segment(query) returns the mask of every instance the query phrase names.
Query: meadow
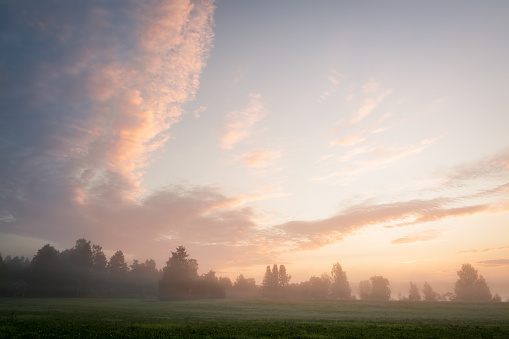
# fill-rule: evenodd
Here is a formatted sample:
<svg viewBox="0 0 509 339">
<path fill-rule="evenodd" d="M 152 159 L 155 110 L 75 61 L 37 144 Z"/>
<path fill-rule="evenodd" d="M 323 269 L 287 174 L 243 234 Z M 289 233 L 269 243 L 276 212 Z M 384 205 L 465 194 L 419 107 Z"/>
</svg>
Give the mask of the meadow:
<svg viewBox="0 0 509 339">
<path fill-rule="evenodd" d="M 509 338 L 509 303 L 491 303 L 475 304 L 444 302 L 436 303 L 394 301 L 390 302 L 349 301 L 261 300 L 197 300 L 164 302 L 154 299 L 59 299 L 1 298 L 0 303 L 0 338 L 29 338 L 46 337 L 50 338 L 107 337 L 135 338 L 142 337 L 155 338 L 159 337 L 178 338 L 198 337 L 203 338 L 251 338 L 255 337 L 328 338 L 383 337 L 406 338 L 418 337 L 423 338 Z"/>
</svg>

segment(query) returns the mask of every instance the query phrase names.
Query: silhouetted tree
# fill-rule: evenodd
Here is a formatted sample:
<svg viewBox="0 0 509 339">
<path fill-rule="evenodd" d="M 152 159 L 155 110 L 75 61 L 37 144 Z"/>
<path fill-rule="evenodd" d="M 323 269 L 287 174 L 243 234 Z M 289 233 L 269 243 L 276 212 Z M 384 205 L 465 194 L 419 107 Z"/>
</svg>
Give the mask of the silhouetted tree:
<svg viewBox="0 0 509 339">
<path fill-rule="evenodd" d="M 278 292 L 278 284 L 279 276 L 278 269 L 276 264 L 274 264 L 272 271 L 269 266 L 266 267 L 266 271 L 263 279 L 261 292 L 264 297 L 269 298 L 274 298 L 277 296 Z"/>
<path fill-rule="evenodd" d="M 239 290 L 244 290 L 242 291 L 253 289 L 256 287 L 256 283 L 254 278 L 245 278 L 241 273 L 236 279 L 232 287 Z"/>
<path fill-rule="evenodd" d="M 313 299 L 326 299 L 329 293 L 330 283 L 331 285 L 331 280 L 329 276 L 325 273 L 318 277 L 314 276 L 309 279 L 309 286 L 308 284 L 309 292 L 308 290 L 309 296 Z"/>
<path fill-rule="evenodd" d="M 279 274 L 278 282 L 280 287 L 284 288 L 288 286 L 291 279 L 291 275 L 288 275 L 286 269 L 287 268 L 283 265 L 281 265 L 280 264 L 278 276 Z"/>
<path fill-rule="evenodd" d="M 346 272 L 344 271 L 339 263 L 334 263 L 331 272 L 331 297 L 335 299 L 351 299 L 351 290 L 350 285 L 347 279 Z"/>
<path fill-rule="evenodd" d="M 443 293 L 439 299 L 445 301 L 450 301 L 454 300 L 454 294 L 452 292 L 448 291 L 448 292 Z"/>
<path fill-rule="evenodd" d="M 105 270 L 107 266 L 107 260 L 101 246 L 93 244 L 92 249 L 92 262 L 93 268 L 96 272 L 100 272 Z"/>
<path fill-rule="evenodd" d="M 201 275 L 199 280 L 194 283 L 193 292 L 195 297 L 200 298 L 206 298 L 210 299 L 223 298 L 225 297 L 225 288 L 219 283 L 219 279 L 215 276 L 215 271 L 211 270 L 207 273 Z"/>
<path fill-rule="evenodd" d="M 39 250 L 32 260 L 30 267 L 30 280 L 32 293 L 40 295 L 50 295 L 54 296 L 58 294 L 59 288 L 61 269 L 59 257 L 59 251 L 49 244 L 46 244 Z"/>
<path fill-rule="evenodd" d="M 391 291 L 389 287 L 389 281 L 388 279 L 383 277 L 384 276 L 374 276 L 370 278 L 370 280 L 372 284 L 372 293 L 371 298 L 374 300 L 388 300 L 390 299 Z"/>
<path fill-rule="evenodd" d="M 8 266 L 4 261 L 2 256 L 0 252 L 0 294 L 3 295 L 7 292 L 7 283 L 9 275 L 9 270 Z"/>
<path fill-rule="evenodd" d="M 30 267 L 30 261 L 23 256 L 15 256 L 14 258 L 9 255 L 7 255 L 4 260 L 4 262 L 8 268 L 8 278 L 6 284 L 6 291 L 7 295 L 14 296 L 25 296 L 27 285 L 28 272 Z"/>
<path fill-rule="evenodd" d="M 225 288 L 225 290 L 227 290 L 231 289 L 233 285 L 230 278 L 228 277 L 219 277 L 218 282 L 219 280 L 219 284 Z"/>
<path fill-rule="evenodd" d="M 183 299 L 192 297 L 192 283 L 198 279 L 198 262 L 194 259 L 188 259 L 188 255 L 184 246 L 179 246 L 175 252 L 170 252 L 173 254 L 166 263 L 166 266 L 163 270 L 163 274 L 159 282 L 159 294 L 161 299 L 166 300 L 170 300 Z"/>
<path fill-rule="evenodd" d="M 361 281 L 358 288 L 359 290 L 359 295 L 361 299 L 366 300 L 390 300 L 391 291 L 389 287 L 389 280 L 381 276 L 372 276 L 369 280 Z"/>
<path fill-rule="evenodd" d="M 241 273 L 236 279 L 234 283 L 233 283 L 231 296 L 234 298 L 238 298 L 255 297 L 257 293 L 257 289 L 256 282 L 254 278 L 245 278 Z"/>
<path fill-rule="evenodd" d="M 425 282 L 423 288 L 422 292 L 423 292 L 424 301 L 432 302 L 437 301 L 438 301 L 439 297 L 439 294 L 434 291 L 429 283 Z"/>
<path fill-rule="evenodd" d="M 123 253 L 120 249 L 111 256 L 107 266 L 108 271 L 114 276 L 124 276 L 128 271 L 128 267 Z"/>
<path fill-rule="evenodd" d="M 70 257 L 74 266 L 82 268 L 86 270 L 90 269 L 93 265 L 92 250 L 91 242 L 83 238 L 76 240 L 75 248 L 71 248 Z"/>
<path fill-rule="evenodd" d="M 71 280 L 74 280 L 75 284 L 75 296 L 77 297 L 87 295 L 89 291 L 93 261 L 92 256 L 92 250 L 91 243 L 85 239 L 83 238 L 77 240 L 74 248 L 63 252 L 62 258 L 66 266 L 67 272 Z"/>
<path fill-rule="evenodd" d="M 359 283 L 358 288 L 359 298 L 363 300 L 367 300 L 371 299 L 372 291 L 372 285 L 370 280 L 364 280 Z"/>
<path fill-rule="evenodd" d="M 482 275 L 478 276 L 478 272 L 472 265 L 468 264 L 463 264 L 460 271 L 457 272 L 459 277 L 456 283 L 454 288 L 455 296 L 455 300 L 460 301 L 484 301 L 482 302 L 490 301 L 492 297 L 490 290 L 483 276 Z"/>
<path fill-rule="evenodd" d="M 493 296 L 492 301 L 495 302 L 502 302 L 502 300 L 501 296 L 497 293 Z"/>
<path fill-rule="evenodd" d="M 157 295 L 157 283 L 159 276 L 159 271 L 157 270 L 155 261 L 151 259 L 147 259 L 144 263 L 139 263 L 139 260 L 134 260 L 129 273 L 132 280 L 131 281 L 134 286 L 137 295 L 141 297 L 145 297 L 147 295 Z"/>
<path fill-rule="evenodd" d="M 417 285 L 410 281 L 409 294 L 408 300 L 413 301 L 419 301 L 421 300 L 421 296 L 418 288 Z"/>
<path fill-rule="evenodd" d="M 291 277 L 287 272 L 286 268 L 283 264 L 278 268 L 277 264 L 274 264 L 272 270 L 267 265 L 266 270 L 262 284 L 261 291 L 262 295 L 267 298 L 281 298 L 285 297 L 285 296 Z"/>
</svg>

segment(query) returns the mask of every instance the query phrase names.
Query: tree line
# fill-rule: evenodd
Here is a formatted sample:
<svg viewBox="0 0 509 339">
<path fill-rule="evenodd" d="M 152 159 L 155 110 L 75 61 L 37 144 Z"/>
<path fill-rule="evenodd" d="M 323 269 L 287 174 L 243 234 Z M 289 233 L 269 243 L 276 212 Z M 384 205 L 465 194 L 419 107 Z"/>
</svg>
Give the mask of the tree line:
<svg viewBox="0 0 509 339">
<path fill-rule="evenodd" d="M 164 268 L 158 270 L 154 260 L 148 259 L 143 262 L 134 259 L 132 264 L 128 265 L 121 250 L 116 251 L 108 260 L 101 246 L 93 244 L 85 239 L 78 239 L 74 247 L 60 252 L 48 244 L 39 249 L 32 259 L 8 256 L 4 259 L 0 253 L 0 291 L 2 296 L 48 296 L 71 297 L 158 297 L 162 300 L 173 300 L 211 298 L 253 298 L 282 299 L 286 298 L 352 300 L 358 298 L 353 295 L 346 273 L 338 262 L 332 265 L 331 271 L 299 283 L 290 283 L 291 277 L 284 265 L 267 266 L 261 286 L 257 285 L 254 278 L 247 278 L 240 274 L 233 283 L 229 277 L 217 277 L 215 271 L 211 270 L 204 274 L 198 275 L 198 262 L 190 257 L 184 246 L 179 246 L 171 255 Z M 484 277 L 470 264 L 464 264 L 458 272 L 458 278 L 454 286 L 454 292 L 448 292 L 442 295 L 434 291 L 430 284 L 425 282 L 421 290 L 413 281 L 409 283 L 408 297 L 404 296 L 399 300 L 422 301 L 438 301 L 501 302 L 501 297 L 497 294 L 493 295 Z M 391 300 L 390 281 L 382 276 L 376 275 L 359 282 L 357 292 L 359 300 Z"/>
</svg>

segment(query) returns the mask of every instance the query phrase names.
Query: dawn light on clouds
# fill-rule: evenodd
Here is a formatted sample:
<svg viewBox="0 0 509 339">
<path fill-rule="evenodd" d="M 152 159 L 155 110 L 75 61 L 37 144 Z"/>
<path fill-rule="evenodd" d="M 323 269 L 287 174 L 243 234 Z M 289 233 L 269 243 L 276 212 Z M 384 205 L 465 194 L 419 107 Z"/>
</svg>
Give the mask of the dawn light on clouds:
<svg viewBox="0 0 509 339">
<path fill-rule="evenodd" d="M 249 1 L 150 0 L 101 2 L 3 1 L 0 12 L 0 253 L 32 257 L 40 246 L 50 243 L 63 250 L 82 237 L 101 244 L 109 254 L 121 248 L 129 260 L 153 258 L 160 268 L 176 247 L 183 244 L 200 263 L 200 273 L 213 269 L 220 275 L 234 278 L 242 273 L 260 282 L 266 265 L 282 262 L 297 282 L 329 270 L 332 264 L 339 261 L 354 283 L 382 273 L 392 281 L 454 281 L 450 273 L 468 262 L 480 269 L 488 281 L 502 285 L 509 280 L 509 45 L 507 41 L 509 1 Z"/>
</svg>

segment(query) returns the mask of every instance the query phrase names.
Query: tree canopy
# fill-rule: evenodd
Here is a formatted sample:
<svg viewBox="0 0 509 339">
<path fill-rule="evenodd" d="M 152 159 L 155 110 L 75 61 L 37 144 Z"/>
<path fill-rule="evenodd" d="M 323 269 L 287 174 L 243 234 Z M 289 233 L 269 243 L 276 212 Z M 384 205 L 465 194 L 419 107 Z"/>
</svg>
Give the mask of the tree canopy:
<svg viewBox="0 0 509 339">
<path fill-rule="evenodd" d="M 491 291 L 482 275 L 478 275 L 478 271 L 470 264 L 462 264 L 461 270 L 457 271 L 458 279 L 455 284 L 454 291 L 455 295 L 454 299 L 457 301 L 475 301 L 482 302 L 491 301 L 492 297 Z"/>
<path fill-rule="evenodd" d="M 335 299 L 351 299 L 351 290 L 349 282 L 347 278 L 346 273 L 342 268 L 342 266 L 338 263 L 334 263 L 331 272 L 331 297 Z"/>
</svg>

